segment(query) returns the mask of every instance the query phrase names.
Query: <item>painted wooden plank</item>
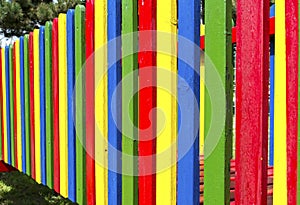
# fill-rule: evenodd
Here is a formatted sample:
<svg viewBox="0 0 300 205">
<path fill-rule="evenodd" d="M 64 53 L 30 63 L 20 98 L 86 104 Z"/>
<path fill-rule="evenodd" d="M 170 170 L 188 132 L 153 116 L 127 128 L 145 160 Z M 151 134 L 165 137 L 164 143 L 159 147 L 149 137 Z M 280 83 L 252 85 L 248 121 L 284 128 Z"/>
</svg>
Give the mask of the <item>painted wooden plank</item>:
<svg viewBox="0 0 300 205">
<path fill-rule="evenodd" d="M 298 162 L 297 173 L 298 178 L 297 181 L 297 204 L 300 204 L 300 170 L 300 151 L 300 146 L 299 148 L 300 140 L 300 122 L 299 118 L 300 114 L 300 110 L 298 107 L 298 152 L 297 150 L 298 155 L 297 164 Z M 300 101 L 300 87 L 299 89 L 300 83 L 300 77 L 299 79 L 300 73 L 300 63 L 298 62 L 298 104 Z M 300 13 L 300 4 L 298 4 L 298 31 L 299 33 L 300 25 L 299 21 Z M 299 46 L 298 47 L 298 60 L 299 62 L 300 57 L 300 53 Z M 300 36 L 298 33 L 298 44 L 300 41 Z"/>
<path fill-rule="evenodd" d="M 287 139 L 286 143 L 287 149 L 287 204 L 292 205 L 297 203 L 297 172 L 294 170 L 297 170 L 297 163 L 298 155 L 297 157 L 298 141 L 297 131 L 298 121 L 298 101 L 297 97 L 298 93 L 298 66 L 299 62 L 298 55 L 298 48 L 299 44 L 298 37 L 299 33 L 298 28 L 299 19 L 298 21 L 298 0 L 285 0 L 285 9 L 286 40 L 286 82 L 287 82 L 286 86 L 287 111 L 286 115 L 287 119 L 287 134 L 286 132 Z"/>
<path fill-rule="evenodd" d="M 272 166 L 274 165 L 274 82 L 275 84 L 274 77 L 275 77 L 274 74 L 275 68 L 274 70 L 274 65 L 275 55 L 274 57 L 275 51 L 275 41 L 274 36 L 271 36 L 270 39 L 270 126 L 269 131 L 270 135 L 269 144 L 269 165 Z M 274 17 L 275 15 L 275 4 L 270 7 L 270 17 Z"/>
<path fill-rule="evenodd" d="M 59 139 L 59 73 L 58 68 L 59 70 L 58 63 L 59 58 L 58 47 L 58 20 L 56 17 L 53 21 L 52 30 L 52 82 L 53 94 L 52 92 L 53 98 L 53 147 L 54 147 L 53 151 L 54 159 L 53 157 L 54 163 L 53 165 L 54 169 L 54 174 L 53 172 L 54 180 L 54 190 L 59 193 L 60 193 L 60 160 Z"/>
<path fill-rule="evenodd" d="M 34 128 L 35 136 L 35 162 L 36 176 L 35 180 L 39 183 L 41 183 L 41 132 L 41 128 L 40 115 L 41 111 L 40 100 L 40 66 L 39 62 L 40 58 L 39 45 L 39 29 L 34 29 L 33 36 L 33 45 L 34 71 L 34 110 L 35 130 Z"/>
<path fill-rule="evenodd" d="M 76 81 L 75 94 L 76 98 L 75 107 L 75 111 L 76 135 L 76 196 L 76 202 L 80 204 L 86 204 L 86 177 L 85 154 L 85 129 L 84 122 L 85 116 L 84 112 L 85 102 L 84 100 L 85 92 L 84 80 L 85 78 L 83 66 L 85 61 L 85 26 L 84 22 L 85 18 L 85 7 L 81 5 L 77 5 L 75 9 L 75 21 L 74 19 L 75 27 L 75 71 Z"/>
<path fill-rule="evenodd" d="M 53 92 L 52 83 L 52 29 L 52 22 L 48 21 L 45 25 L 45 115 L 46 133 L 45 131 L 46 137 L 46 183 L 48 187 L 53 188 L 53 171 L 54 173 L 53 166 L 53 131 L 53 99 L 52 90 Z"/>
<path fill-rule="evenodd" d="M 11 136 L 11 102 L 10 104 L 11 99 L 10 94 L 11 96 L 10 89 L 10 84 L 11 80 L 10 75 L 10 66 L 9 49 L 10 49 L 9 46 L 6 46 L 5 49 L 5 60 L 6 78 L 6 95 L 7 117 L 7 143 L 8 155 L 8 159 L 7 163 L 10 164 L 12 164 L 12 154 L 11 143 L 12 145 Z"/>
<path fill-rule="evenodd" d="M 4 160 L 5 157 L 3 156 L 5 155 L 4 150 L 4 118 L 4 109 L 3 92 L 3 77 L 2 79 L 3 74 L 2 73 L 5 68 L 3 67 L 2 62 L 2 48 L 0 48 L 0 69 L 1 67 L 0 76 L 0 104 L 1 114 L 0 118 L 1 122 L 0 126 L 1 134 L 1 140 L 0 145 L 1 157 L 0 159 L 3 160 Z"/>
<path fill-rule="evenodd" d="M 74 202 L 76 201 L 76 151 L 75 134 L 75 130 L 73 116 L 73 90 L 75 83 L 75 54 L 74 45 L 75 47 L 74 32 L 74 10 L 70 9 L 67 13 L 67 70 L 67 104 L 68 114 L 67 118 L 68 140 L 68 195 L 70 200 Z"/>
<path fill-rule="evenodd" d="M 8 154 L 9 156 L 8 149 L 8 113 L 7 115 L 8 109 L 7 100 L 8 100 L 6 88 L 7 86 L 6 59 L 5 53 L 6 49 L 5 47 L 1 49 L 1 60 L 2 70 L 1 68 L 2 74 L 2 84 L 3 102 L 3 129 L 4 135 L 3 139 L 4 149 L 4 162 L 7 163 L 8 163 Z"/>
<path fill-rule="evenodd" d="M 21 137 L 22 155 L 22 171 L 25 173 L 27 173 L 26 166 L 27 163 L 26 158 L 27 160 L 26 153 L 26 145 L 25 118 L 25 101 L 24 82 L 24 38 L 22 35 L 20 38 L 20 48 L 19 52 L 20 58 L 20 103 L 21 121 Z"/>
<path fill-rule="evenodd" d="M 30 102 L 29 83 L 29 36 L 27 33 L 24 37 L 24 86 L 25 106 L 25 125 L 26 145 L 26 173 L 29 177 L 31 173 L 31 163 L 30 144 Z"/>
<path fill-rule="evenodd" d="M 199 143 L 200 155 L 204 155 L 204 148 L 205 134 L 204 130 L 205 122 L 205 81 L 204 83 L 205 75 L 204 56 L 201 56 L 200 59 L 200 116 L 199 135 Z M 200 31 L 201 33 L 201 30 Z"/>
<path fill-rule="evenodd" d="M 138 147 L 139 153 L 138 170 L 139 176 L 138 180 L 139 200 L 139 204 L 143 205 L 150 204 L 155 204 L 156 198 L 156 186 L 155 163 L 156 143 L 156 114 L 152 109 L 156 107 L 156 71 L 154 68 L 156 65 L 156 39 L 154 34 L 145 32 L 147 33 L 140 33 L 139 38 L 139 51 L 138 55 L 139 69 L 139 86 L 144 89 L 139 89 L 139 142 Z M 156 0 L 148 0 L 150 1 L 138 0 L 139 26 L 139 31 L 156 30 Z M 151 70 L 146 68 L 150 66 L 154 66 Z M 151 157 L 144 157 L 149 156 Z"/>
<path fill-rule="evenodd" d="M 194 109 L 198 106 L 190 96 L 192 93 L 199 103 L 199 95 L 200 79 L 196 72 L 196 70 L 199 74 L 200 65 L 200 61 L 196 51 L 191 50 L 187 51 L 184 48 L 184 44 L 182 40 L 178 40 L 178 53 L 179 57 L 178 66 L 178 75 L 186 81 L 187 85 L 185 86 L 182 81 L 178 81 L 178 99 L 187 99 L 179 104 L 178 123 L 179 129 L 180 131 L 178 137 L 178 157 L 181 157 L 178 162 L 178 173 L 177 192 L 179 193 L 177 197 L 177 204 L 195 204 L 199 203 L 199 138 L 198 133 L 194 133 L 195 128 L 199 127 L 199 113 Z M 178 34 L 183 37 L 193 42 L 196 46 L 200 46 L 200 1 L 190 0 L 186 1 L 180 0 L 178 2 Z M 189 57 L 193 63 L 190 67 L 180 60 L 180 56 L 187 55 L 183 52 L 189 52 Z M 187 143 L 191 146 L 183 157 L 184 148 Z M 179 120 L 184 120 L 184 123 L 188 123 L 188 126 L 182 126 Z M 183 112 L 188 118 L 183 117 Z M 185 87 L 189 86 L 188 91 Z"/>
<path fill-rule="evenodd" d="M 163 112 L 165 117 L 157 116 L 157 126 L 165 124 L 164 128 L 159 133 L 157 137 L 156 170 L 157 175 L 156 178 L 156 204 L 176 204 L 176 158 L 177 160 L 176 149 L 172 148 L 177 145 L 177 110 L 176 93 L 177 87 L 176 83 L 177 79 L 175 78 L 177 71 L 177 61 L 176 57 L 177 53 L 177 41 L 176 37 L 177 31 L 177 0 L 157 0 L 157 31 L 159 32 L 157 36 L 157 47 L 163 47 L 170 52 L 166 54 L 160 53 L 158 48 L 157 59 L 157 82 L 158 86 L 157 91 L 157 108 Z M 168 162 L 162 155 L 167 150 Z M 164 68 L 167 71 L 163 71 Z"/>
<path fill-rule="evenodd" d="M 58 59 L 59 65 L 58 63 L 59 92 L 59 137 L 60 171 L 60 192 L 63 197 L 68 197 L 68 141 L 67 118 L 68 114 L 67 105 L 67 55 L 66 45 L 67 47 L 66 40 L 66 14 L 60 14 L 58 18 L 58 46 L 59 52 Z"/>
<path fill-rule="evenodd" d="M 232 18 L 232 4 L 231 0 L 221 1 L 207 1 L 205 4 L 205 26 L 206 24 L 205 31 L 205 44 L 206 64 L 205 81 L 207 86 L 215 80 L 210 69 L 216 69 L 221 81 L 226 97 L 226 103 L 222 107 L 214 108 L 210 98 L 209 88 L 206 89 L 205 98 L 205 121 L 204 130 L 205 140 L 210 140 L 207 138 L 218 137 L 209 134 L 210 129 L 218 129 L 211 127 L 212 113 L 216 109 L 222 109 L 225 116 L 217 116 L 225 122 L 223 131 L 220 135 L 218 142 L 216 142 L 216 146 L 213 150 L 209 150 L 211 145 L 208 143 L 208 147 L 204 147 L 205 160 L 204 165 L 204 174 L 205 176 L 204 181 L 205 185 L 204 190 L 204 194 L 205 202 L 209 204 L 230 204 L 230 162 L 232 150 L 233 104 L 233 79 L 234 73 L 233 68 L 231 36 Z M 212 63 L 216 67 L 214 68 L 209 67 Z"/>
<path fill-rule="evenodd" d="M 14 53 L 13 45 L 12 43 L 9 47 L 8 59 L 9 69 L 10 74 L 9 77 L 9 82 L 10 102 L 10 110 L 11 128 L 10 126 L 11 131 L 10 135 L 11 139 L 11 165 L 15 167 L 17 167 L 17 163 L 16 159 L 17 155 L 16 142 L 16 123 L 15 118 L 16 120 L 15 109 L 15 100 L 13 99 L 16 99 L 15 94 L 15 74 Z"/>
<path fill-rule="evenodd" d="M 107 106 L 108 108 L 107 95 L 107 62 L 106 48 L 107 40 L 107 1 L 95 0 L 94 5 L 95 10 L 94 17 L 95 28 L 94 33 L 94 41 L 95 51 L 96 58 L 94 59 L 97 70 L 94 71 L 100 73 L 94 75 L 96 76 L 95 83 L 96 88 L 95 95 L 95 122 L 97 126 L 95 128 L 95 173 L 96 203 L 101 205 L 102 204 L 108 204 L 108 170 L 106 169 L 107 165 L 108 153 L 104 150 L 107 150 L 108 130 L 108 113 Z"/>
<path fill-rule="evenodd" d="M 29 36 L 27 33 L 24 37 L 24 85 L 25 111 L 24 109 L 25 115 L 25 125 L 26 145 L 26 173 L 29 177 L 30 176 L 31 170 L 31 158 L 30 139 L 31 135 L 30 134 L 30 95 L 29 89 L 30 85 L 29 80 Z"/>
<path fill-rule="evenodd" d="M 86 0 L 86 17 L 85 21 L 86 31 L 86 60 L 88 64 L 86 66 L 86 77 L 85 81 L 86 85 L 86 136 L 86 164 L 87 176 L 86 180 L 87 186 L 86 190 L 87 196 L 87 204 L 91 205 L 96 204 L 95 179 L 95 162 L 94 158 L 95 154 L 95 86 L 95 82 L 94 75 L 95 77 L 94 58 L 93 54 L 94 52 L 94 35 L 95 37 L 94 28 L 94 20 L 95 22 L 94 15 L 94 0 Z"/>
<path fill-rule="evenodd" d="M 237 174 L 236 179 L 236 190 L 235 195 L 237 204 L 267 204 L 267 175 L 268 135 L 268 93 L 269 71 L 269 0 L 251 2 L 244 0 L 240 0 L 237 10 L 237 52 L 236 89 L 236 167 Z M 255 22 L 261 22 L 259 25 Z M 249 18 L 250 14 L 252 18 Z"/>
<path fill-rule="evenodd" d="M 122 143 L 122 153 L 129 155 L 132 159 L 124 160 L 122 162 L 122 169 L 123 173 L 122 180 L 122 204 L 127 204 L 138 205 L 138 177 L 136 176 L 137 172 L 138 162 L 133 156 L 137 156 L 138 153 L 137 146 L 138 133 L 135 127 L 131 125 L 137 126 L 138 118 L 138 95 L 134 95 L 137 89 L 138 83 L 138 78 L 131 72 L 136 72 L 138 68 L 138 61 L 136 52 L 138 48 L 138 37 L 133 35 L 122 40 L 122 51 L 131 55 L 122 58 L 122 78 L 126 77 L 130 83 L 122 84 L 122 128 L 132 127 L 131 129 L 125 129 L 129 132 L 123 132 Z M 138 28 L 138 24 L 137 1 L 127 0 L 122 0 L 122 35 L 129 35 L 134 32 L 137 32 Z M 132 103 L 128 104 L 132 98 L 133 99 Z"/>
<path fill-rule="evenodd" d="M 34 100 L 34 52 L 33 54 L 34 51 L 33 32 L 30 32 L 29 37 L 29 90 L 30 96 L 29 94 L 30 102 L 30 137 L 31 163 L 31 176 L 34 180 L 36 177 L 35 158 L 35 122 L 34 107 L 35 109 Z"/>
<path fill-rule="evenodd" d="M 15 48 L 14 53 L 15 57 L 16 85 L 15 89 L 16 91 L 16 100 L 15 98 L 16 104 L 16 112 L 17 120 L 16 118 L 17 130 L 17 154 L 18 170 L 22 172 L 22 142 L 21 123 L 21 84 L 20 80 L 21 76 L 20 67 L 20 41 L 18 38 L 15 42 Z"/>
<path fill-rule="evenodd" d="M 121 157 L 115 150 L 121 151 L 122 147 L 122 135 L 120 131 L 117 126 L 121 124 L 121 118 L 122 98 L 121 89 L 116 89 L 118 84 L 121 80 L 122 76 L 122 68 L 121 61 L 119 61 L 121 54 L 121 43 L 120 39 L 121 31 L 121 0 L 109 0 L 108 3 L 107 31 L 108 41 L 115 41 L 112 46 L 108 46 L 108 63 L 109 67 L 107 72 L 108 76 L 108 142 L 110 145 L 108 148 L 108 204 L 122 204 L 122 194 L 121 190 L 122 186 L 122 181 L 121 174 L 116 172 L 115 170 L 122 170 L 122 166 Z M 113 101 L 113 95 L 117 98 Z M 115 117 L 112 116 L 114 112 Z"/>
<path fill-rule="evenodd" d="M 275 23 L 275 65 L 275 76 L 274 111 L 274 165 L 273 204 L 287 204 L 287 143 L 287 117 L 286 119 L 287 111 L 287 104 L 286 87 L 287 83 L 286 78 L 286 34 L 285 5 L 285 1 L 279 1 L 276 3 L 275 16 L 276 16 Z"/>
<path fill-rule="evenodd" d="M 45 28 L 46 27 L 42 26 L 39 29 L 39 74 L 40 96 L 39 101 L 40 99 L 40 114 L 39 118 L 40 122 L 40 148 L 41 154 L 40 152 L 41 158 L 41 180 L 42 184 L 46 185 L 46 119 L 45 94 Z"/>
</svg>

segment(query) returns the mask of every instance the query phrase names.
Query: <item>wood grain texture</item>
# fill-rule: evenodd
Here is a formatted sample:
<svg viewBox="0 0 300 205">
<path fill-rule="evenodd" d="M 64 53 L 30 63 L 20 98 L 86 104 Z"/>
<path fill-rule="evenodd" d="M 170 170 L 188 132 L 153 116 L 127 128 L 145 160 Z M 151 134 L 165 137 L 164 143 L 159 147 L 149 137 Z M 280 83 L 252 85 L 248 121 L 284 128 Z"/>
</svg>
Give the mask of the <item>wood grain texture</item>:
<svg viewBox="0 0 300 205">
<path fill-rule="evenodd" d="M 236 204 L 267 204 L 267 182 L 268 128 L 268 96 L 269 64 L 269 0 L 259 0 L 249 3 L 249 1 L 239 0 L 237 6 L 237 28 L 236 32 L 237 44 L 237 51 L 236 90 L 236 165 L 237 176 L 236 181 Z"/>
</svg>

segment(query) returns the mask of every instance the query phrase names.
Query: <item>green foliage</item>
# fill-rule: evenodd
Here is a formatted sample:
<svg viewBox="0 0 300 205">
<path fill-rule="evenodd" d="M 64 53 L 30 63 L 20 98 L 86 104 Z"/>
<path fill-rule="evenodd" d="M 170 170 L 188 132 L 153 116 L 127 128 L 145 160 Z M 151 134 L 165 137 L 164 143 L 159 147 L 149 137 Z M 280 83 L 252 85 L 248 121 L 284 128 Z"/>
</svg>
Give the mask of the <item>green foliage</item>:
<svg viewBox="0 0 300 205">
<path fill-rule="evenodd" d="M 68 9 L 73 8 L 78 4 L 85 3 L 81 0 L 60 0 L 56 3 L 52 3 L 52 0 L 12 0 L 12 3 L 5 0 L 0 0 L 0 24 L 1 32 L 5 37 L 20 36 L 31 31 L 36 27 L 40 25 L 44 25 L 46 21 L 51 20 L 56 17 L 57 17 L 59 13 L 65 13 Z"/>
</svg>

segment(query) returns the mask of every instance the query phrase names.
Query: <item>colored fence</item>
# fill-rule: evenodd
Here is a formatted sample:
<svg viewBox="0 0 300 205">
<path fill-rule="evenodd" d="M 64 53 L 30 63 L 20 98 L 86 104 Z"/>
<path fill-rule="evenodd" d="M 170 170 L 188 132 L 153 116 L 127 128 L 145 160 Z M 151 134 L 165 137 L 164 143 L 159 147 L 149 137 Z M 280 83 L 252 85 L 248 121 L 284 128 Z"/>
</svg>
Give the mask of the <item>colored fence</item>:
<svg viewBox="0 0 300 205">
<path fill-rule="evenodd" d="M 270 193 L 266 187 L 273 183 L 272 168 L 268 169 L 268 164 L 274 167 L 273 204 L 296 204 L 300 197 L 298 158 L 298 122 L 298 73 L 299 35 L 298 8 L 300 4 L 297 0 L 277 1 L 275 15 L 273 5 L 270 19 L 269 0 L 246 1 L 238 0 L 236 27 L 232 28 L 232 9 L 231 0 L 205 1 L 205 36 L 200 25 L 200 0 L 108 0 L 86 0 L 86 6 L 79 5 L 51 21 L 0 50 L 1 154 L 2 160 L 73 201 L 82 204 L 198 204 L 204 201 L 208 204 L 240 204 L 267 204 Z M 232 44 L 236 45 L 236 65 L 233 59 Z M 235 191 L 233 198 L 231 192 L 234 185 Z"/>
</svg>

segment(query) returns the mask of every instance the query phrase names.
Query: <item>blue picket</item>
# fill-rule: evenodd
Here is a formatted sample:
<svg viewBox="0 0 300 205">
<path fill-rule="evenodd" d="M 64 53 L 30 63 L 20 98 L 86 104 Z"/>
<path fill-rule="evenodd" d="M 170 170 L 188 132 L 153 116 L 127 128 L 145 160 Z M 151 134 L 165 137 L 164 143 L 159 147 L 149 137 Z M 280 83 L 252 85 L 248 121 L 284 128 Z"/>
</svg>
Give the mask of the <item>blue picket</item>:
<svg viewBox="0 0 300 205">
<path fill-rule="evenodd" d="M 108 49 L 108 65 L 110 66 L 108 70 L 108 136 L 108 140 L 109 144 L 108 151 L 108 164 L 109 168 L 108 175 L 108 203 L 112 205 L 121 204 L 122 198 L 121 190 L 122 184 L 122 180 L 121 175 L 111 170 L 121 170 L 122 163 L 121 162 L 121 158 L 118 154 L 114 149 L 121 151 L 121 145 L 122 133 L 118 130 L 117 125 L 119 126 L 121 121 L 121 95 L 120 91 L 117 91 L 116 95 L 118 99 L 113 100 L 113 95 L 116 90 L 116 88 L 121 79 L 122 74 L 121 67 L 121 62 L 117 60 L 121 53 L 121 44 L 120 40 L 115 38 L 120 37 L 121 33 L 121 0 L 109 0 L 108 3 L 108 15 L 107 19 L 108 25 L 108 41 L 113 40 L 111 45 Z M 116 120 L 113 119 L 113 112 L 116 116 Z"/>
<path fill-rule="evenodd" d="M 75 202 L 76 200 L 76 155 L 75 132 L 73 116 L 73 90 L 75 82 L 75 60 L 74 56 L 75 54 L 75 50 L 74 45 L 75 47 L 74 28 L 75 28 L 74 23 L 74 10 L 72 9 L 67 11 L 67 83 L 68 115 L 68 153 L 68 193 L 69 199 Z"/>
</svg>

